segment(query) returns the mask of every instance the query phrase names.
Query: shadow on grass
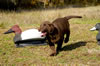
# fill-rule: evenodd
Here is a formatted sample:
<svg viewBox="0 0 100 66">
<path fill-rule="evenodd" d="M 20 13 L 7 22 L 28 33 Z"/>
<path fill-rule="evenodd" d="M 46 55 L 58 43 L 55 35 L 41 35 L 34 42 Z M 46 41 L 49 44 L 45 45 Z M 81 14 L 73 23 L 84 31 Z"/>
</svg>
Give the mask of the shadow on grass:
<svg viewBox="0 0 100 66">
<path fill-rule="evenodd" d="M 84 46 L 88 43 L 85 41 L 78 41 L 80 42 L 73 43 L 69 45 L 64 46 L 62 49 L 62 51 L 66 51 L 75 49 L 82 46 Z"/>
</svg>

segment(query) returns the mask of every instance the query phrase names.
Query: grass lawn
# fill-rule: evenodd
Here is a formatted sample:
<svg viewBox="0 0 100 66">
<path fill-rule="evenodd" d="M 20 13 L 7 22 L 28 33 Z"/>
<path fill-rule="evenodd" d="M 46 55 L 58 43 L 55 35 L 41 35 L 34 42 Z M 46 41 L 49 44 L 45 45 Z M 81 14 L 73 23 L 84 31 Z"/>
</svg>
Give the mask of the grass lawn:
<svg viewBox="0 0 100 66">
<path fill-rule="evenodd" d="M 4 11 L 0 11 L 0 65 L 3 66 L 38 66 L 42 65 L 40 66 L 99 66 L 100 62 L 100 46 L 96 44 L 98 43 L 97 42 L 95 38 L 97 33 L 97 31 L 95 31 L 93 32 L 88 29 L 92 28 L 96 23 L 100 22 L 100 6 L 95 6 L 97 7 L 93 7 L 75 8 L 67 8 L 61 9 L 43 10 L 37 10 L 25 11 L 21 11 L 20 13 Z M 13 40 L 14 34 L 4 35 L 3 33 L 7 30 L 12 26 L 15 24 L 18 24 L 21 28 L 23 31 L 32 28 L 38 28 L 39 26 L 42 22 L 47 20 L 52 22 L 55 19 L 59 17 L 69 16 L 70 15 L 80 15 L 84 18 L 79 19 L 77 18 L 69 20 L 70 24 L 71 33 L 70 40 L 68 43 L 63 43 L 63 49 L 57 56 L 51 57 L 48 55 L 52 52 L 51 51 L 48 45 L 42 46 L 30 46 L 22 48 L 16 48 L 14 45 Z"/>
</svg>

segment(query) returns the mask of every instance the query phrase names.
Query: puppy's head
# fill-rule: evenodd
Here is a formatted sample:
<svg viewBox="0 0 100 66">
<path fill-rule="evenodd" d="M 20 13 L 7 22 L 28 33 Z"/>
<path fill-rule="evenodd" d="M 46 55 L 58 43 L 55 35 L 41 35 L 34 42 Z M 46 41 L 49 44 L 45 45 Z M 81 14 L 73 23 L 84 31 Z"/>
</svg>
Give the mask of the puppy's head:
<svg viewBox="0 0 100 66">
<path fill-rule="evenodd" d="M 49 34 L 53 33 L 54 29 L 55 29 L 53 24 L 48 21 L 46 21 L 40 25 L 39 31 L 46 34 Z"/>
</svg>

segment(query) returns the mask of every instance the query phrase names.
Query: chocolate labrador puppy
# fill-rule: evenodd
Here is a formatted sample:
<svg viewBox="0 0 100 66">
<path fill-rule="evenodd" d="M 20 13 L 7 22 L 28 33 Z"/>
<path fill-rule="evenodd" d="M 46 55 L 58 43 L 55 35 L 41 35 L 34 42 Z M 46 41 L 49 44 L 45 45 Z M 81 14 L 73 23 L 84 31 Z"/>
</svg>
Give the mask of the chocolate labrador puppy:
<svg viewBox="0 0 100 66">
<path fill-rule="evenodd" d="M 45 34 L 46 34 L 47 39 L 50 47 L 53 52 L 52 53 L 50 56 L 54 56 L 58 54 L 58 53 L 61 49 L 63 43 L 63 39 L 66 44 L 69 40 L 70 34 L 70 26 L 68 20 L 72 18 L 83 18 L 80 16 L 66 16 L 68 17 L 58 18 L 51 23 L 48 21 L 46 21 L 40 25 L 39 31 L 40 31 Z M 55 51 L 55 45 L 53 44 L 57 44 L 57 48 Z M 65 39 L 64 36 L 64 35 L 66 35 Z"/>
</svg>

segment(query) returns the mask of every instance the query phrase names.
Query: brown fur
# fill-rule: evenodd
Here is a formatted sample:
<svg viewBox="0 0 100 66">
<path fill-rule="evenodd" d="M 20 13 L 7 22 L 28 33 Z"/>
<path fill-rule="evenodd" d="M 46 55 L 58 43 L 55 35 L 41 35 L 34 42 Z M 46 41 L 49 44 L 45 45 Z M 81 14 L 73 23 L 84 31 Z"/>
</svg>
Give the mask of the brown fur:
<svg viewBox="0 0 100 66">
<path fill-rule="evenodd" d="M 48 21 L 46 21 L 40 25 L 39 31 L 43 32 L 41 33 L 46 33 L 47 35 L 46 36 L 50 47 L 53 52 L 52 52 L 51 56 L 53 56 L 57 54 L 61 49 L 63 43 L 63 39 L 66 44 L 69 40 L 70 34 L 70 26 L 68 20 L 72 18 L 83 18 L 80 16 L 66 16 L 68 17 L 58 18 L 51 23 Z M 55 51 L 55 44 L 54 46 L 55 42 L 57 44 L 57 48 Z M 66 37 L 64 40 L 64 36 L 66 33 Z"/>
</svg>

